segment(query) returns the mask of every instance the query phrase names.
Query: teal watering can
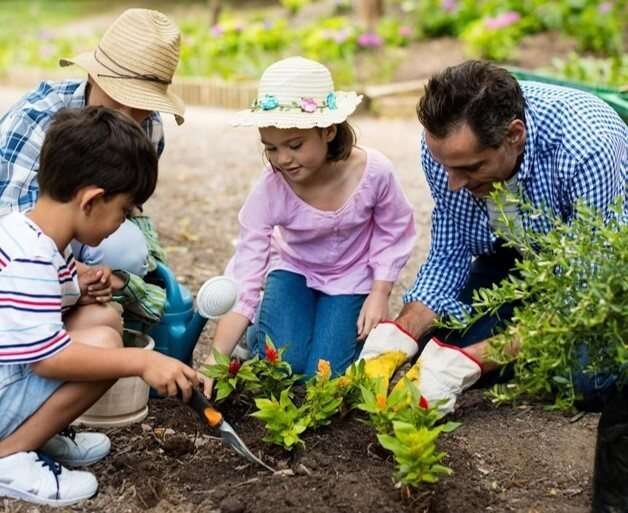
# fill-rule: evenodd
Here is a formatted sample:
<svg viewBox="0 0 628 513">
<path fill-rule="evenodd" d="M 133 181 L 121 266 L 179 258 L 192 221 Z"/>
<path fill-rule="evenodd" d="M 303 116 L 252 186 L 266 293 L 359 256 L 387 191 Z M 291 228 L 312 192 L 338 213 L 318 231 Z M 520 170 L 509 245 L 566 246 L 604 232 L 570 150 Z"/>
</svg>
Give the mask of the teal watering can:
<svg viewBox="0 0 628 513">
<path fill-rule="evenodd" d="M 215 319 L 228 312 L 235 304 L 237 300 L 237 286 L 233 280 L 224 276 L 214 277 L 203 284 L 197 296 L 197 304 L 195 308 L 193 296 L 186 287 L 177 282 L 175 275 L 169 267 L 158 261 L 155 272 L 156 278 L 163 283 L 167 299 L 164 313 L 158 323 L 150 329 L 149 334 L 155 341 L 155 350 L 175 358 L 187 364 L 191 364 L 193 351 L 204 327 L 208 319 Z"/>
<path fill-rule="evenodd" d="M 155 350 L 179 360 L 187 364 L 191 363 L 193 350 L 208 319 L 195 310 L 193 297 L 189 289 L 177 282 L 175 275 L 169 267 L 158 261 L 155 273 L 157 278 L 163 282 L 166 293 L 166 304 L 164 312 L 158 324 L 154 325 L 148 333 L 155 340 Z"/>
</svg>

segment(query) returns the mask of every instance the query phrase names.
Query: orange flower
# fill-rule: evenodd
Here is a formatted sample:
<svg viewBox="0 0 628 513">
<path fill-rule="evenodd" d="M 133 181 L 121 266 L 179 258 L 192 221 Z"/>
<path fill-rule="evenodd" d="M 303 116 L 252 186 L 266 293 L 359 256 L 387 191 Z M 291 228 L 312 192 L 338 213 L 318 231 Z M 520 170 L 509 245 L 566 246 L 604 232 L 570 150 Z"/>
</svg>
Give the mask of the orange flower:
<svg viewBox="0 0 628 513">
<path fill-rule="evenodd" d="M 383 394 L 377 394 L 376 397 L 376 402 L 379 409 L 383 410 L 386 408 L 387 402 L 386 396 Z"/>
<path fill-rule="evenodd" d="M 329 378 L 331 374 L 331 367 L 329 361 L 322 359 L 321 358 L 318 362 L 317 372 L 319 376 L 323 379 L 329 379 Z"/>
<path fill-rule="evenodd" d="M 341 376 L 340 378 L 339 376 L 337 383 L 338 387 L 344 388 L 350 386 L 351 384 L 351 380 L 346 376 Z"/>
<path fill-rule="evenodd" d="M 267 361 L 274 365 L 279 362 L 280 358 L 279 356 L 279 352 L 269 340 L 267 340 L 264 347 L 265 357 Z"/>
</svg>

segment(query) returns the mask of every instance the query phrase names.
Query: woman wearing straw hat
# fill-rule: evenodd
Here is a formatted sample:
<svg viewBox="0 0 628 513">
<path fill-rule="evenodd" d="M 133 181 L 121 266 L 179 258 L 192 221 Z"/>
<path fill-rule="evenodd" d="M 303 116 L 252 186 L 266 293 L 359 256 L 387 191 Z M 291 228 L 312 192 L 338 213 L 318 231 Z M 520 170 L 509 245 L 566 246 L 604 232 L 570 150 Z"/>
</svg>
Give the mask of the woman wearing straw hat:
<svg viewBox="0 0 628 513">
<path fill-rule="evenodd" d="M 179 58 L 180 33 L 176 25 L 161 12 L 144 9 L 128 9 L 110 26 L 94 50 L 60 62 L 61 66 L 77 65 L 89 74 L 87 80 L 71 80 L 59 82 L 44 81 L 33 91 L 27 94 L 0 119 L 0 216 L 16 211 L 30 210 L 38 197 L 37 173 L 39 166 L 39 155 L 46 131 L 54 115 L 63 108 L 81 108 L 87 106 L 106 106 L 125 113 L 140 124 L 160 155 L 164 149 L 163 128 L 159 112 L 173 114 L 180 125 L 183 121 L 184 105 L 169 89 Z M 124 222 L 120 229 L 96 248 L 73 244 L 77 258 L 88 265 L 102 264 L 122 272 L 113 274 L 111 284 L 116 292 L 115 297 L 127 310 L 145 321 L 154 322 L 160 318 L 165 304 L 165 292 L 159 287 L 144 282 L 143 277 L 156 266 L 155 259 L 164 259 L 152 224 L 147 217 L 136 216 Z M 85 270 L 84 280 L 93 282 L 92 287 L 99 287 L 102 273 Z"/>
<path fill-rule="evenodd" d="M 335 91 L 329 70 L 319 63 L 299 57 L 292 57 L 275 63 L 266 69 L 261 78 L 257 99 L 249 109 L 238 114 L 234 125 L 258 127 L 268 165 L 240 211 L 240 239 L 227 271 L 241 285 L 237 306 L 218 323 L 214 341 L 215 349 L 229 355 L 250 323 L 256 321 L 248 333 L 249 346 L 259 355 L 265 354 L 267 336 L 286 351 L 284 357 L 298 374 L 314 375 L 320 359 L 330 361 L 334 374 L 342 373 L 358 354 L 358 339 L 364 339 L 377 323 L 388 316 L 388 295 L 411 251 L 415 235 L 413 211 L 395 179 L 392 164 L 380 151 L 356 145 L 355 133 L 346 120 L 362 99 L 356 93 Z M 205 394 L 211 395 L 212 382 L 205 377 Z M 265 295 L 260 303 L 262 287 Z"/>
</svg>

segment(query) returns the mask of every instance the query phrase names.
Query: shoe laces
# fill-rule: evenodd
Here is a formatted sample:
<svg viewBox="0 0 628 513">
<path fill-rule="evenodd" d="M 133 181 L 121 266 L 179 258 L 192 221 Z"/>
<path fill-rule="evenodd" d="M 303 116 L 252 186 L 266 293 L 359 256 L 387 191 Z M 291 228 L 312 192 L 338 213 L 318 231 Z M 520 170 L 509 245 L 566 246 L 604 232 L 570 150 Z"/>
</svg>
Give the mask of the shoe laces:
<svg viewBox="0 0 628 513">
<path fill-rule="evenodd" d="M 42 452 L 36 450 L 37 457 L 36 461 L 40 461 L 44 468 L 48 468 L 53 474 L 55 478 L 57 491 L 56 492 L 56 500 L 60 499 L 59 486 L 59 476 L 62 472 L 62 468 L 61 464 L 56 461 L 49 456 Z"/>
<path fill-rule="evenodd" d="M 58 435 L 68 438 L 73 442 L 76 444 L 75 437 L 76 439 L 76 432 L 70 425 L 63 430 Z"/>
</svg>

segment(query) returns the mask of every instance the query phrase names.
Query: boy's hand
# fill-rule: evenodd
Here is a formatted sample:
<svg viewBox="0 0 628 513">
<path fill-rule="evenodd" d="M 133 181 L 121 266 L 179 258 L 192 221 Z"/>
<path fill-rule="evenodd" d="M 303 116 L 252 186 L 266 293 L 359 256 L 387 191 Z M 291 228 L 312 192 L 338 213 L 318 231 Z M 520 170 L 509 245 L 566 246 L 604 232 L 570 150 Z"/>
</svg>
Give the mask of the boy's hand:
<svg viewBox="0 0 628 513">
<path fill-rule="evenodd" d="M 199 382 L 202 384 L 203 394 L 210 400 L 213 392 L 214 379 L 207 376 L 197 371 L 197 375 Z M 216 364 L 215 359 L 212 353 L 210 353 L 206 360 L 202 365 L 204 366 Z"/>
<path fill-rule="evenodd" d="M 371 331 L 379 322 L 388 318 L 388 293 L 381 291 L 373 290 L 366 299 L 361 309 L 357 322 L 358 340 L 365 340 Z"/>
<path fill-rule="evenodd" d="M 155 389 L 163 396 L 176 397 L 180 389 L 182 398 L 186 402 L 190 399 L 193 387 L 198 386 L 198 379 L 196 371 L 179 361 L 175 359 L 156 352 L 147 352 L 144 368 L 141 376 L 144 381 Z"/>
</svg>

